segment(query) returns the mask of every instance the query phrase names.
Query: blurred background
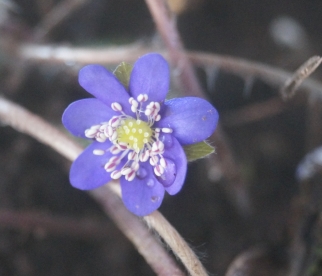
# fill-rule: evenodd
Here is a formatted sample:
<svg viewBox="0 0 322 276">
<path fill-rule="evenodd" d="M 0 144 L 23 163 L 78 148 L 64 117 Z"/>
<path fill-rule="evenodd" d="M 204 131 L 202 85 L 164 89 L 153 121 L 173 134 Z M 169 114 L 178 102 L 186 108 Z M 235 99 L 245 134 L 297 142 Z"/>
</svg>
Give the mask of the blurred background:
<svg viewBox="0 0 322 276">
<path fill-rule="evenodd" d="M 318 168 L 308 182 L 296 177 L 299 166 L 307 154 L 322 144 L 322 106 L 319 94 L 322 90 L 319 83 L 304 93 L 299 93 L 286 103 L 280 99 L 277 85 L 268 78 L 257 78 L 256 74 L 223 70 L 218 65 L 196 67 L 199 79 L 206 95 L 219 112 L 225 142 L 234 164 L 223 164 L 223 147 L 215 135 L 210 139 L 219 154 L 190 164 L 185 185 L 180 194 L 165 199 L 160 210 L 197 253 L 211 275 L 322 275 L 320 239 L 320 173 Z M 57 153 L 31 138 L 3 125 L 0 131 L 0 275 L 30 276 L 35 275 L 71 276 L 108 275 L 153 275 L 152 271 L 136 250 L 104 213 L 96 202 L 85 193 L 71 188 L 68 177 L 70 163 Z M 61 128 L 61 115 L 68 104 L 75 100 L 90 96 L 77 84 L 77 73 L 83 64 L 76 62 L 56 62 L 50 59 L 40 61 L 20 54 L 21 47 L 40 44 L 71 47 L 99 47 L 132 46 L 165 49 L 145 2 L 141 0 L 0 0 L 0 89 L 1 95 L 23 106 Z M 169 5 L 175 17 L 186 50 L 233 56 L 258 63 L 262 63 L 292 72 L 310 57 L 322 53 L 322 1 L 286 0 L 257 1 L 253 0 L 169 0 Z M 319 68 L 313 77 L 318 81 L 322 73 Z M 88 223 L 96 231 L 86 231 Z M 117 64 L 103 64 L 112 69 Z M 229 168 L 238 170 L 228 175 Z"/>
</svg>

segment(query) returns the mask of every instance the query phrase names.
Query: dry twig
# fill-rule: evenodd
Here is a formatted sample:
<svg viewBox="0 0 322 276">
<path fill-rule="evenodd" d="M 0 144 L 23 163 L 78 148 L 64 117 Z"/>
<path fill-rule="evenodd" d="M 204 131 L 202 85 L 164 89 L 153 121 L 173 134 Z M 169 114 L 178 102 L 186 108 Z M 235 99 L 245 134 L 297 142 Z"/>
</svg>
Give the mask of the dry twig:
<svg viewBox="0 0 322 276">
<path fill-rule="evenodd" d="M 295 94 L 295 93 L 298 88 L 306 78 L 308 78 L 317 68 L 321 63 L 322 62 L 322 58 L 318 56 L 313 56 L 298 68 L 294 74 L 286 81 L 284 85 L 281 89 L 280 92 L 283 98 L 283 99 L 287 99 L 292 98 Z"/>
</svg>

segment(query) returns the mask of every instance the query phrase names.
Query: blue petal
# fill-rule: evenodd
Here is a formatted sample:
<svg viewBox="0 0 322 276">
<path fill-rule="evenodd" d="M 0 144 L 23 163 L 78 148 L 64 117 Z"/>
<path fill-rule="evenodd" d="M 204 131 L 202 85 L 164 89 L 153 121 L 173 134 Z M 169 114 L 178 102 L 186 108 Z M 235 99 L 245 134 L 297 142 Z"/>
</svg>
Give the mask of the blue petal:
<svg viewBox="0 0 322 276">
<path fill-rule="evenodd" d="M 64 112 L 62 117 L 62 121 L 66 129 L 67 129 L 74 135 L 80 137 L 86 138 L 85 134 L 85 130 L 89 128 L 94 125 L 100 124 L 107 121 L 113 116 L 118 114 L 108 106 L 100 101 L 96 99 L 92 98 L 93 99 L 85 99 L 74 102 L 68 106 Z"/>
<path fill-rule="evenodd" d="M 148 94 L 148 102 L 153 101 L 160 102 L 164 101 L 167 94 L 169 90 L 169 86 L 170 76 L 168 64 L 166 60 L 162 56 L 158 54 L 153 53 L 151 54 L 147 54 L 138 59 L 134 65 L 131 75 L 130 79 L 129 88 L 131 95 L 136 99 L 139 94 Z"/>
<path fill-rule="evenodd" d="M 104 67 L 100 65 L 88 65 L 79 70 L 79 82 L 82 87 L 87 91 L 93 95 L 98 99 L 109 106 L 114 102 L 120 103 L 123 108 L 123 111 L 128 114 L 132 114 L 129 103 L 128 104 L 129 95 L 122 84 L 118 80 L 115 76 Z"/>
<path fill-rule="evenodd" d="M 144 216 L 149 214 L 159 208 L 162 202 L 164 195 L 164 187 L 157 180 L 154 175 L 151 165 L 146 162 L 140 164 L 141 169 L 146 170 L 146 176 L 143 178 L 136 177 L 133 181 L 126 181 L 123 176 L 120 181 L 122 192 L 122 198 L 124 203 L 128 210 L 138 216 Z"/>
<path fill-rule="evenodd" d="M 214 131 L 217 125 L 219 116 L 217 111 L 210 103 L 203 99 L 195 97 L 185 97 L 183 98 L 176 98 L 165 102 L 161 116 L 161 120 L 154 125 L 158 127 L 165 127 L 173 129 L 173 134 L 182 145 L 191 144 L 203 141 L 209 137 Z"/>
<path fill-rule="evenodd" d="M 70 170 L 70 181 L 73 187 L 83 190 L 89 190 L 94 189 L 107 183 L 111 180 L 110 173 L 106 172 L 104 166 L 112 155 L 110 152 L 108 152 L 101 156 L 94 155 L 92 150 L 96 149 L 107 150 L 112 144 L 108 141 L 104 143 L 94 142 L 83 151 L 73 163 Z"/>
<path fill-rule="evenodd" d="M 169 186 L 165 184 L 165 190 L 171 195 L 178 193 L 181 189 L 184 183 L 187 169 L 187 161 L 185 153 L 182 147 L 175 137 L 171 137 L 171 143 L 170 145 L 169 139 L 170 135 L 166 135 L 166 139 L 165 146 L 166 149 L 163 155 L 166 159 L 166 160 L 170 160 L 168 171 L 166 174 L 175 174 L 175 179 L 173 183 Z M 171 166 L 174 162 L 175 166 Z M 167 176 L 171 179 L 173 177 Z"/>
</svg>

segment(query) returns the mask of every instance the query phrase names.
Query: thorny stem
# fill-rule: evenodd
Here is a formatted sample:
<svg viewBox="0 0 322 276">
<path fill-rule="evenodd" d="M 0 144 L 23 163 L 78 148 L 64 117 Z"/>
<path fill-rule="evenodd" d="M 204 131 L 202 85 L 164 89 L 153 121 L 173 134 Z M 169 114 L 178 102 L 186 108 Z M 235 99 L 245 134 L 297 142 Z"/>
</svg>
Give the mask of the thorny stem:
<svg viewBox="0 0 322 276">
<path fill-rule="evenodd" d="M 138 249 L 138 250 L 158 275 L 184 275 L 181 271 L 158 241 L 153 236 L 142 224 L 136 217 L 127 211 L 121 201 L 113 198 L 114 193 L 106 185 L 91 192 L 90 195 L 101 204 L 106 212 L 115 222 L 129 239 Z M 82 149 L 71 139 L 44 120 L 21 107 L 3 98 L 0 98 L 0 120 L 16 129 L 18 131 L 29 135 L 41 142 L 51 147 L 68 159 L 72 161 L 81 153 Z M 178 243 L 185 243 L 179 235 L 172 237 L 166 237 L 162 236 L 165 233 L 159 233 L 161 237 L 165 240 L 174 239 L 179 239 Z M 172 229 L 172 226 L 165 219 L 161 221 L 155 221 L 157 227 L 161 222 L 165 228 Z M 176 255 L 181 256 L 181 252 L 175 252 Z M 190 263 L 196 263 L 192 259 Z M 170 230 L 167 234 L 171 233 Z"/>
</svg>

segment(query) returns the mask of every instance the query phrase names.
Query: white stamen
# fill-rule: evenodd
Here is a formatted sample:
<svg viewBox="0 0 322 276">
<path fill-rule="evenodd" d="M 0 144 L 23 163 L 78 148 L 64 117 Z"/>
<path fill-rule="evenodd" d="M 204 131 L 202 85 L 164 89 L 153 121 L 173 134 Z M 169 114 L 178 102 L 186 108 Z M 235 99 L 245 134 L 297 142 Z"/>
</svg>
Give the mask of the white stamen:
<svg viewBox="0 0 322 276">
<path fill-rule="evenodd" d="M 110 148 L 110 152 L 115 155 L 116 154 L 120 153 L 122 150 L 116 145 L 115 145 Z"/>
<path fill-rule="evenodd" d="M 164 168 L 168 167 L 167 166 L 167 163 L 165 159 L 163 158 L 164 157 L 160 158 L 160 165 Z"/>
<path fill-rule="evenodd" d="M 170 128 L 162 128 L 162 132 L 165 133 L 171 133 L 174 131 Z"/>
<path fill-rule="evenodd" d="M 94 155 L 104 155 L 105 153 L 105 151 L 103 150 L 98 149 L 94 149 L 93 152 Z"/>
<path fill-rule="evenodd" d="M 132 181 L 135 177 L 136 176 L 135 171 L 133 171 L 131 172 L 125 176 L 125 179 L 128 181 Z"/>
<path fill-rule="evenodd" d="M 119 179 L 122 175 L 121 171 L 119 170 L 114 170 L 111 174 L 111 178 L 114 179 Z"/>
<path fill-rule="evenodd" d="M 140 166 L 138 162 L 133 162 L 131 166 L 132 170 L 134 170 L 136 172 L 139 168 Z"/>
<path fill-rule="evenodd" d="M 107 172 L 111 172 L 114 171 L 115 167 L 116 169 L 117 164 L 108 162 L 109 163 L 106 163 L 104 167 Z"/>
<path fill-rule="evenodd" d="M 118 112 L 122 111 L 122 107 L 119 103 L 115 102 L 111 104 L 112 109 L 115 111 L 120 111 Z"/>
<path fill-rule="evenodd" d="M 164 168 L 162 166 L 158 165 L 154 167 L 154 172 L 157 176 L 161 176 L 164 172 Z"/>
<path fill-rule="evenodd" d="M 122 175 L 126 175 L 130 173 L 132 170 L 130 167 L 124 167 L 124 169 L 123 167 L 121 171 Z"/>
<path fill-rule="evenodd" d="M 145 150 L 143 153 L 142 151 L 139 157 L 139 160 L 142 162 L 146 162 L 149 158 L 150 157 L 149 150 Z"/>
<path fill-rule="evenodd" d="M 133 151 L 129 153 L 128 156 L 128 160 L 135 160 L 135 159 L 137 155 L 137 153 Z"/>
</svg>

